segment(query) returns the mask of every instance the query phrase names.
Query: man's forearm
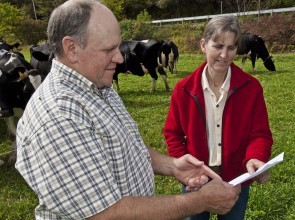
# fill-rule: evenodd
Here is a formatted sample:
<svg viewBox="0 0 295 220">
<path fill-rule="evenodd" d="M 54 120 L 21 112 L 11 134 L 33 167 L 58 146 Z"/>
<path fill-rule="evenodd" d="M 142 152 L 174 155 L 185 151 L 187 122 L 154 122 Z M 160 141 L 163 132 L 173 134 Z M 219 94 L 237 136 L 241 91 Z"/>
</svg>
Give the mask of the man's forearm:
<svg viewBox="0 0 295 220">
<path fill-rule="evenodd" d="M 169 176 L 173 176 L 173 169 L 174 165 L 173 162 L 173 158 L 167 155 L 163 154 L 162 154 L 151 148 L 149 148 L 149 152 L 151 156 L 152 160 L 152 167 L 155 174 L 157 174 Z"/>
<path fill-rule="evenodd" d="M 199 199 L 193 199 L 193 196 L 188 194 L 165 196 L 149 196 L 129 197 L 125 197 L 107 209 L 96 215 L 88 219 L 93 220 L 103 219 L 110 220 L 125 219 L 129 220 L 136 219 L 163 219 L 161 220 L 170 219 L 181 219 L 187 216 L 203 212 L 204 210 L 203 201 L 199 192 L 193 192 L 195 193 L 199 193 Z"/>
</svg>

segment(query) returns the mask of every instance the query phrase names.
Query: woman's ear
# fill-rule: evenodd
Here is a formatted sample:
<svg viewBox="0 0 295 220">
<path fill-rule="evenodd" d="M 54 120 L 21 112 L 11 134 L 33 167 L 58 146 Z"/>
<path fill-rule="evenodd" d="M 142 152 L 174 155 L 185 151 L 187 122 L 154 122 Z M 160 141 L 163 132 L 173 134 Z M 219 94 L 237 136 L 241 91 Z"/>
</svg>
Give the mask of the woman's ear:
<svg viewBox="0 0 295 220">
<path fill-rule="evenodd" d="M 206 54 L 206 44 L 205 39 L 202 38 L 200 41 L 200 47 L 203 53 Z"/>
<path fill-rule="evenodd" d="M 77 44 L 75 42 L 74 38 L 69 36 L 65 36 L 62 41 L 62 44 L 64 52 L 65 58 L 66 56 L 70 63 L 76 63 L 77 61 L 77 55 L 76 50 Z"/>
</svg>

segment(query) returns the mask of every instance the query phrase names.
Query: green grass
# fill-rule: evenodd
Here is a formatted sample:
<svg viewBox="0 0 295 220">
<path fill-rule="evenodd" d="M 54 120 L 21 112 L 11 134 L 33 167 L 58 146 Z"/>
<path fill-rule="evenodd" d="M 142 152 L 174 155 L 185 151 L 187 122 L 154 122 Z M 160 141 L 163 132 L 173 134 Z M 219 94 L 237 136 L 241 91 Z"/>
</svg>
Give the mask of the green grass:
<svg viewBox="0 0 295 220">
<path fill-rule="evenodd" d="M 251 65 L 249 60 L 246 62 L 245 69 L 257 78 L 263 84 L 267 104 L 271 128 L 273 133 L 274 143 L 272 156 L 276 156 L 283 151 L 285 152 L 284 162 L 271 169 L 271 180 L 263 185 L 254 184 L 250 192 L 250 198 L 246 215 L 246 220 L 288 220 L 295 219 L 295 191 L 293 185 L 295 181 L 295 162 L 294 158 L 295 152 L 295 114 L 294 110 L 295 104 L 295 94 L 294 89 L 295 81 L 294 66 L 295 54 L 286 54 L 282 55 L 274 55 L 275 63 L 277 71 L 273 73 L 266 70 L 261 60 L 257 61 L 256 66 L 256 72 L 252 71 Z M 164 139 L 162 133 L 163 126 L 169 105 L 171 92 L 176 82 L 193 71 L 205 58 L 200 55 L 181 55 L 178 65 L 178 70 L 179 74 L 176 76 L 168 75 L 168 80 L 171 90 L 170 92 L 165 92 L 163 80 L 159 76 L 156 92 L 151 94 L 151 78 L 148 74 L 142 77 L 120 74 L 119 81 L 121 88 L 119 92 L 129 112 L 138 123 L 140 132 L 147 146 L 152 147 L 161 152 L 166 153 L 166 148 Z M 5 219 L 34 219 L 34 208 L 38 202 L 37 198 L 14 168 L 13 166 L 6 164 L 0 167 L 0 220 Z M 156 194 L 175 194 L 181 192 L 180 184 L 172 178 L 156 176 Z M 6 128 L 4 122 L 0 120 L 0 153 L 8 151 L 11 143 L 6 134 Z M 1 155 L 1 158 L 7 159 L 8 155 Z M 237 59 L 236 64 L 240 65 L 241 61 Z"/>
</svg>

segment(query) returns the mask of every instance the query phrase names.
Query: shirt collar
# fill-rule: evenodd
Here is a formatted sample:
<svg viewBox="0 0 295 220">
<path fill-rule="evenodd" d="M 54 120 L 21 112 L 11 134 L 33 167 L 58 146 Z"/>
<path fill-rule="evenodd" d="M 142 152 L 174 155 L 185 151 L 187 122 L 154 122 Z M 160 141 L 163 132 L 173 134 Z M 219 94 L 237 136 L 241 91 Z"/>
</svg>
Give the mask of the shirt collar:
<svg viewBox="0 0 295 220">
<path fill-rule="evenodd" d="M 231 67 L 229 67 L 228 70 L 226 78 L 223 84 L 220 89 L 220 91 L 227 91 L 229 90 L 231 75 Z M 208 67 L 208 65 L 207 63 L 203 70 L 201 80 L 202 85 L 203 89 L 203 90 L 210 89 L 208 80 L 206 76 L 206 71 Z"/>
</svg>

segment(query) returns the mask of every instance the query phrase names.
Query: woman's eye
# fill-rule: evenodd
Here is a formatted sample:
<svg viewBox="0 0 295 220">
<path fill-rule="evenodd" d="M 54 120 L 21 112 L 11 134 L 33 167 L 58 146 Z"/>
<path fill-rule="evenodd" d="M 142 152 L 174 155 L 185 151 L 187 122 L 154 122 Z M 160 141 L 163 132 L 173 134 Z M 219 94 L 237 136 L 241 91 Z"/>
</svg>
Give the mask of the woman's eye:
<svg viewBox="0 0 295 220">
<path fill-rule="evenodd" d="M 234 50 L 238 47 L 234 46 L 229 47 L 230 50 Z"/>
</svg>

